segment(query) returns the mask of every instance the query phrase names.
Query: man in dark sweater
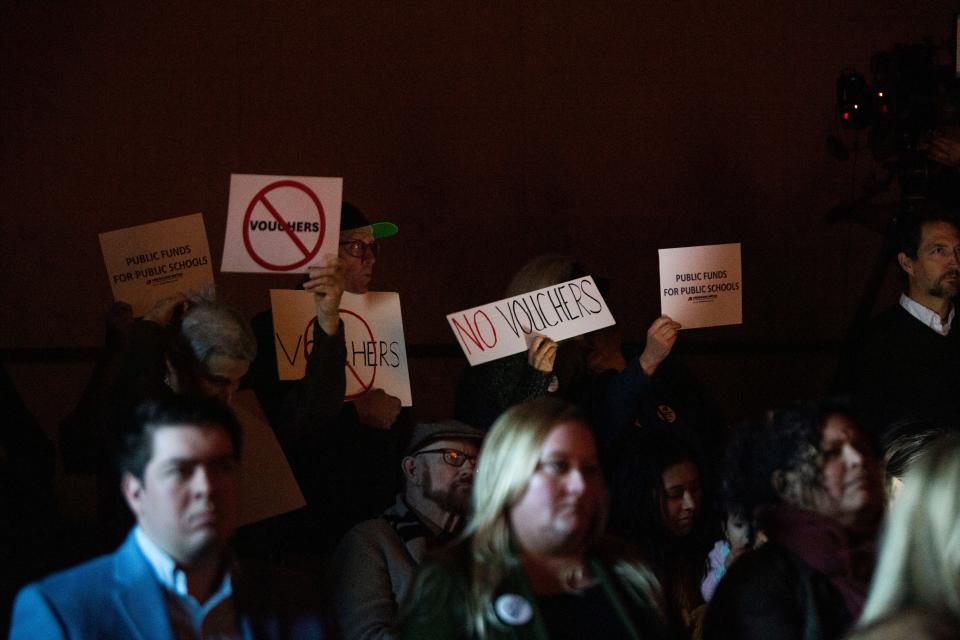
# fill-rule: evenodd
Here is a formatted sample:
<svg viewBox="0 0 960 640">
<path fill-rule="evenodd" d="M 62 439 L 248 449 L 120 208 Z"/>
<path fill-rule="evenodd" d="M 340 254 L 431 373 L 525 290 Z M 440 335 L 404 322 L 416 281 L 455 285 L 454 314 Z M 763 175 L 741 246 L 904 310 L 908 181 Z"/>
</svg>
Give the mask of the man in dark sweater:
<svg viewBox="0 0 960 640">
<path fill-rule="evenodd" d="M 272 427 L 279 433 L 297 436 L 280 439 L 308 505 L 307 513 L 289 516 L 283 552 L 302 546 L 304 551 L 329 551 L 352 524 L 377 515 L 395 496 L 399 483 L 396 471 L 402 441 L 401 428 L 393 428 L 399 417 L 405 419 L 400 400 L 379 389 L 372 389 L 345 403 L 345 347 L 343 324 L 338 315 L 342 293 L 367 294 L 378 254 L 379 240 L 397 234 L 397 226 L 388 222 L 370 223 L 358 208 L 344 201 L 341 210 L 339 253 L 336 261 L 311 269 L 302 287 L 315 293 L 318 312 L 313 347 L 304 379 L 295 382 L 279 380 L 271 310 L 257 314 L 251 322 L 259 350 L 244 383 L 256 393 Z M 242 551 L 260 554 L 244 534 Z M 316 407 L 307 414 L 303 407 Z"/>
<path fill-rule="evenodd" d="M 952 327 L 956 311 L 954 301 L 960 289 L 960 232 L 955 218 L 942 211 L 929 210 L 903 223 L 897 260 L 906 278 L 906 290 L 897 304 L 876 317 L 865 334 L 856 364 L 855 396 L 868 421 L 868 427 L 878 436 L 905 421 L 937 421 L 960 428 L 960 330 Z"/>
</svg>

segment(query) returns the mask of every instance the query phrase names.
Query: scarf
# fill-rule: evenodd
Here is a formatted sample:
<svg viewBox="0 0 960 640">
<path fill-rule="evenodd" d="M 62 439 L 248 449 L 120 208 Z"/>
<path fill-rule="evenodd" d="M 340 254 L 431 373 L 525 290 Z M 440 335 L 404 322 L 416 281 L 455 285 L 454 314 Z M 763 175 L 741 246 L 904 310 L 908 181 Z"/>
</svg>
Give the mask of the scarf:
<svg viewBox="0 0 960 640">
<path fill-rule="evenodd" d="M 833 520 L 815 512 L 786 505 L 766 505 L 757 510 L 758 523 L 770 540 L 785 548 L 815 570 L 826 576 L 842 596 L 846 608 L 854 620 L 859 618 L 864 606 L 875 561 L 875 550 L 874 537 L 870 535 L 857 536 Z"/>
</svg>

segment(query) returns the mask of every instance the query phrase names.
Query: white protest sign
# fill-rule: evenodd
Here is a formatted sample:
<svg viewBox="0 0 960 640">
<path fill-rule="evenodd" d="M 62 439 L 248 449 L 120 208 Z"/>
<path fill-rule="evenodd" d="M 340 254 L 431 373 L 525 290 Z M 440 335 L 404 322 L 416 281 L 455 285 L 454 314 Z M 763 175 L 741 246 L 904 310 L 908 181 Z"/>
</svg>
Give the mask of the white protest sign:
<svg viewBox="0 0 960 640">
<path fill-rule="evenodd" d="M 412 406 L 408 363 L 406 354 L 399 295 L 391 292 L 370 292 L 360 295 L 345 292 L 342 297 L 339 313 L 344 326 L 346 349 L 346 389 L 345 400 L 351 400 L 373 388 L 379 388 L 388 394 L 400 399 L 402 406 Z M 303 377 L 306 367 L 306 360 L 312 349 L 316 310 L 312 293 L 298 290 L 270 290 L 278 368 L 281 380 L 296 380 Z"/>
<path fill-rule="evenodd" d="M 536 335 L 543 335 L 558 341 L 616 324 L 592 277 L 588 276 L 574 280 L 448 315 L 447 320 L 464 353 L 472 366 L 525 351 Z"/>
<path fill-rule="evenodd" d="M 286 272 L 306 273 L 309 266 L 316 265 L 322 255 L 338 253 L 339 229 L 342 189 L 342 178 L 294 177 L 234 174 L 231 178 L 226 233 L 221 271 L 268 273 Z"/>
<path fill-rule="evenodd" d="M 255 394 L 249 389 L 234 394 L 231 406 L 241 426 L 243 446 L 241 453 L 240 494 L 240 525 L 249 524 L 304 507 L 306 503 L 290 466 L 273 431 L 267 422 Z"/>
<path fill-rule="evenodd" d="M 677 322 L 685 329 L 736 324 L 742 324 L 741 257 L 741 243 L 665 249 L 659 249 L 661 297 L 661 311 Z"/>
<path fill-rule="evenodd" d="M 131 304 L 135 316 L 143 316 L 160 299 L 182 292 L 187 295 L 201 294 L 207 297 L 213 297 L 214 280 L 212 265 L 202 214 L 198 213 L 185 216 L 99 234 L 101 249 L 115 300 Z"/>
</svg>

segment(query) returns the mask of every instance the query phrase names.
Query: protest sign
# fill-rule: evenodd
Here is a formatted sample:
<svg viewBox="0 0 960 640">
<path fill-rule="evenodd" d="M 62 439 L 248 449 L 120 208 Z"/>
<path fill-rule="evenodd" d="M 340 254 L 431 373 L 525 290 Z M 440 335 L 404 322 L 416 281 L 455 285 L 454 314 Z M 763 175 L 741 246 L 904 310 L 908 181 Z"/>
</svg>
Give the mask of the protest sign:
<svg viewBox="0 0 960 640">
<path fill-rule="evenodd" d="M 233 174 L 231 178 L 226 233 L 221 271 L 269 273 L 304 273 L 325 254 L 337 255 L 338 249 L 342 178 L 295 177 Z"/>
<path fill-rule="evenodd" d="M 524 351 L 538 334 L 558 341 L 616 324 L 591 276 L 574 280 L 448 315 L 447 320 L 460 346 L 472 366 Z"/>
<path fill-rule="evenodd" d="M 187 295 L 199 294 L 209 298 L 213 297 L 214 282 L 212 264 L 202 215 L 198 213 L 180 217 L 99 234 L 101 249 L 115 300 L 131 304 L 135 316 L 143 316 L 158 300 L 181 292 Z"/>
<path fill-rule="evenodd" d="M 241 453 L 240 493 L 241 497 L 239 523 L 243 525 L 253 523 L 303 507 L 306 503 L 290 466 L 273 431 L 267 421 L 254 393 L 249 389 L 235 394 L 231 402 L 231 406 L 242 428 L 243 447 Z"/>
<path fill-rule="evenodd" d="M 412 406 L 412 400 L 399 297 L 397 293 L 383 292 L 369 292 L 362 295 L 343 293 L 339 313 L 344 326 L 346 349 L 346 400 L 351 400 L 370 389 L 379 388 L 388 394 L 400 399 L 402 406 Z M 306 362 L 313 345 L 316 310 L 312 292 L 293 290 L 270 290 L 278 368 L 281 380 L 293 380 L 302 378 L 306 368 Z"/>
<path fill-rule="evenodd" d="M 737 243 L 666 249 L 659 249 L 661 297 L 661 312 L 680 324 L 685 329 L 736 324 L 742 324 L 741 257 L 741 245 Z"/>
</svg>

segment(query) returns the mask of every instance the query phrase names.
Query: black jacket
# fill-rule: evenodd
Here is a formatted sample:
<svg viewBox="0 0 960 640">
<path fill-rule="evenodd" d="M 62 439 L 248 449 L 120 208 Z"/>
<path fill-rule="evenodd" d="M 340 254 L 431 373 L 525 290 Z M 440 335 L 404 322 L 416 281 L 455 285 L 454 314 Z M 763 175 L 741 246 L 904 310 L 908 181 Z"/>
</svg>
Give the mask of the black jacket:
<svg viewBox="0 0 960 640">
<path fill-rule="evenodd" d="M 842 596 L 825 575 L 815 570 L 789 551 L 773 542 L 768 542 L 764 546 L 741 557 L 732 566 L 721 582 L 708 608 L 703 635 L 704 640 L 770 639 L 787 640 L 829 640 L 842 637 L 854 621 L 845 606 Z"/>
</svg>

